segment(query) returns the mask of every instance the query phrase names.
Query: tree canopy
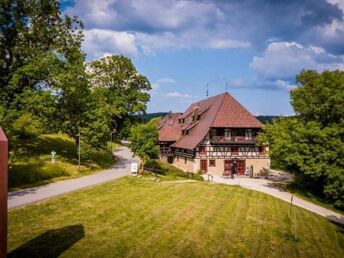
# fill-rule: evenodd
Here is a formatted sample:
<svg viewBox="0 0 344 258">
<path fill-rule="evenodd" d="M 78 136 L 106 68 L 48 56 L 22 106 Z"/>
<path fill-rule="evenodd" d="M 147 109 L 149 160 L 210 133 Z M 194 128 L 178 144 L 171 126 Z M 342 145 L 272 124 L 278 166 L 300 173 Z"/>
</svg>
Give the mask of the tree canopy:
<svg viewBox="0 0 344 258">
<path fill-rule="evenodd" d="M 76 17 L 61 16 L 59 1 L 53 0 L 5 0 L 0 2 L 0 124 L 6 131 L 12 141 L 19 137 L 34 135 L 25 131 L 24 126 L 29 127 L 31 132 L 63 132 L 76 139 L 79 131 L 84 131 L 85 139 L 95 146 L 102 146 L 109 138 L 109 133 L 116 129 L 117 125 L 132 115 L 145 111 L 149 96 L 150 84 L 147 78 L 139 73 L 129 58 L 122 56 L 109 56 L 90 62 L 86 62 L 85 55 L 80 48 L 83 41 L 83 23 Z"/>
<path fill-rule="evenodd" d="M 145 124 L 139 124 L 131 128 L 130 139 L 130 147 L 133 153 L 141 159 L 141 171 L 144 171 L 144 166 L 147 160 L 156 158 L 158 157 L 159 149 L 156 143 L 158 139 L 158 134 L 157 123 L 158 119 L 153 119 Z"/>
<path fill-rule="evenodd" d="M 298 87 L 291 91 L 291 102 L 294 108 L 296 115 L 292 117 L 281 118 L 270 125 L 266 125 L 260 137 L 262 142 L 268 142 L 270 146 L 270 152 L 273 163 L 276 166 L 294 172 L 303 185 L 314 192 L 323 196 L 329 201 L 333 202 L 337 207 L 344 208 L 344 91 L 344 71 L 324 71 L 322 74 L 315 71 L 302 71 L 297 77 Z"/>
</svg>

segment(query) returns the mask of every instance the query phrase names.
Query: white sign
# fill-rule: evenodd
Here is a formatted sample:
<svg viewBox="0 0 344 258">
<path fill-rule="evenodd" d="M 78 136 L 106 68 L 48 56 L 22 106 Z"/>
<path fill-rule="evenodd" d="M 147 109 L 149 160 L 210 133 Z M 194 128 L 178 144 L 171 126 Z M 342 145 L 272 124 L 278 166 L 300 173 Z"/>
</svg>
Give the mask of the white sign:
<svg viewBox="0 0 344 258">
<path fill-rule="evenodd" d="M 56 152 L 53 150 L 51 153 L 51 158 L 52 156 L 51 163 L 54 164 L 55 164 L 55 158 Z"/>
<path fill-rule="evenodd" d="M 138 171 L 138 164 L 136 163 L 131 163 L 131 173 L 137 173 Z"/>
</svg>

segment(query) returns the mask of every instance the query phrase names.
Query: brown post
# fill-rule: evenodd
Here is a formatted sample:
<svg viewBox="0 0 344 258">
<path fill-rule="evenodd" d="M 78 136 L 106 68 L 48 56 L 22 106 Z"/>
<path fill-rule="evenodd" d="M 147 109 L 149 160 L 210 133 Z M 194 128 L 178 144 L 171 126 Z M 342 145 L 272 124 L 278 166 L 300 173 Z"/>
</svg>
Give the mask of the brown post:
<svg viewBox="0 0 344 258">
<path fill-rule="evenodd" d="M 8 141 L 1 127 L 0 128 L 0 258 L 5 258 L 7 253 L 7 204 L 8 170 Z"/>
</svg>

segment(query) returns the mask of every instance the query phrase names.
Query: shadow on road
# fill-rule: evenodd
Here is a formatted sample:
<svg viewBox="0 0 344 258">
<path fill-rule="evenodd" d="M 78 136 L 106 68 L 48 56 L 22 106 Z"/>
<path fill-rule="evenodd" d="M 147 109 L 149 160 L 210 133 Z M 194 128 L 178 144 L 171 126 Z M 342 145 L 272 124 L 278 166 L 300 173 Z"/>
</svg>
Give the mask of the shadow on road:
<svg viewBox="0 0 344 258">
<path fill-rule="evenodd" d="M 7 257 L 56 257 L 60 256 L 63 252 L 67 250 L 73 245 L 80 240 L 85 236 L 84 226 L 80 224 L 76 224 L 56 229 L 49 230 L 37 237 L 31 240 L 9 253 Z"/>
</svg>

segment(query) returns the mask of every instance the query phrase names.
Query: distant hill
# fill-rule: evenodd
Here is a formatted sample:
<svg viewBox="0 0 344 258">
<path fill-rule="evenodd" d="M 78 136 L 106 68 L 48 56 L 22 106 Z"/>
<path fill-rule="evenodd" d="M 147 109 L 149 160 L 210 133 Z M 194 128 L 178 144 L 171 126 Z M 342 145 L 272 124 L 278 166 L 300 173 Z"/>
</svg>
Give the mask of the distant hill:
<svg viewBox="0 0 344 258">
<path fill-rule="evenodd" d="M 147 122 L 154 118 L 159 117 L 163 117 L 169 113 L 167 112 L 160 112 L 156 113 L 148 113 L 141 116 L 144 122 Z"/>
<path fill-rule="evenodd" d="M 264 115 L 257 115 L 259 116 L 255 116 L 261 123 L 266 124 L 271 124 L 273 120 L 281 117 L 282 116 L 278 116 Z"/>
<path fill-rule="evenodd" d="M 167 112 L 159 112 L 157 113 L 151 113 L 145 114 L 141 116 L 144 122 L 147 122 L 154 118 L 159 117 L 163 117 L 169 113 Z M 276 119 L 280 117 L 280 116 L 261 115 L 260 115 L 255 117 L 260 121 L 260 122 L 264 124 L 268 124 L 272 123 L 273 119 Z"/>
</svg>

